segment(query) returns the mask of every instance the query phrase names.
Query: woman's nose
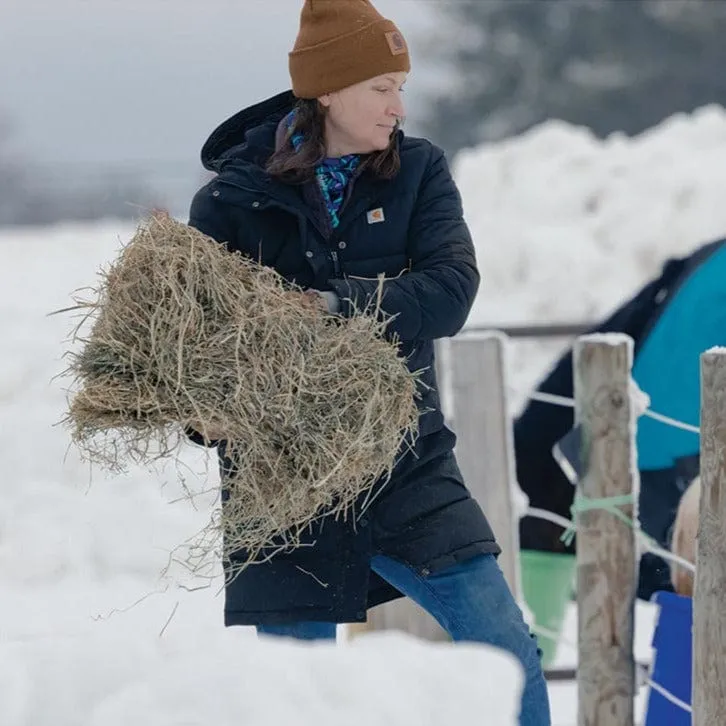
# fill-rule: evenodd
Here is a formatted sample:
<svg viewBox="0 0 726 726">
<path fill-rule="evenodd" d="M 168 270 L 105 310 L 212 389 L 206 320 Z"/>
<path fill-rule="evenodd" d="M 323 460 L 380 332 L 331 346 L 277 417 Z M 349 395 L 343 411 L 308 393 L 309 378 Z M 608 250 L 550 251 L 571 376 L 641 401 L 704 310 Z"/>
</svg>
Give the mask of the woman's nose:
<svg viewBox="0 0 726 726">
<path fill-rule="evenodd" d="M 405 109 L 404 105 L 403 100 L 400 95 L 396 95 L 395 100 L 393 100 L 389 109 L 389 115 L 396 117 L 399 119 L 405 118 Z"/>
</svg>

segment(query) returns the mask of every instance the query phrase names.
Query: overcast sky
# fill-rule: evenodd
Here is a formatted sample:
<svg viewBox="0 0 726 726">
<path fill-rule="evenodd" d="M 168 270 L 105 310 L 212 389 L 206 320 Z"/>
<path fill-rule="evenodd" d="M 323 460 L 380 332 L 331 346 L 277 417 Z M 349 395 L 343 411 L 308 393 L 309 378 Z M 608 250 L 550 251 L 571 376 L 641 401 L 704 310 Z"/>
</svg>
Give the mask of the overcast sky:
<svg viewBox="0 0 726 726">
<path fill-rule="evenodd" d="M 0 110 L 15 123 L 14 143 L 27 157 L 79 174 L 107 163 L 143 169 L 151 167 L 165 176 L 187 176 L 196 163 L 202 142 L 217 123 L 241 108 L 290 87 L 286 57 L 294 42 L 303 0 L 0 0 Z M 431 26 L 430 0 L 376 0 L 376 8 L 396 22 L 411 42 L 414 65 L 416 61 L 416 37 Z M 411 105 L 422 80 L 415 67 L 407 88 Z"/>
</svg>

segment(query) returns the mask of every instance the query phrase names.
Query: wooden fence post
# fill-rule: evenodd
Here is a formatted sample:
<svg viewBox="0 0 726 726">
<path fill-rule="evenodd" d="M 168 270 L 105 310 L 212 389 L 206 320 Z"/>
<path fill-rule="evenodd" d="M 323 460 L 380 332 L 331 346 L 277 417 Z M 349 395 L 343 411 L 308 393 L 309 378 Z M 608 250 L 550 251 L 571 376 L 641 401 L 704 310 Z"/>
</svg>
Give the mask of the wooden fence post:
<svg viewBox="0 0 726 726">
<path fill-rule="evenodd" d="M 578 668 L 578 726 L 634 726 L 635 668 L 633 652 L 634 605 L 637 589 L 636 535 L 631 526 L 617 518 L 612 512 L 596 508 L 577 514 Z M 630 395 L 630 377 L 633 358 L 633 339 L 621 334 L 583 336 L 577 340 L 574 351 L 576 418 L 583 431 L 583 478 L 578 484 L 578 496 L 595 499 L 634 495 L 633 503 L 618 507 L 627 518 L 636 517 L 639 488 L 635 443 L 635 416 Z"/>
<path fill-rule="evenodd" d="M 701 355 L 701 465 L 701 491 L 694 598 L 693 633 L 693 655 L 692 718 L 693 726 L 708 726 L 723 722 L 726 715 L 726 420 L 726 348 L 716 348 Z"/>
<path fill-rule="evenodd" d="M 507 404 L 506 336 L 496 332 L 488 334 L 455 338 L 450 341 L 450 361 L 451 388 L 453 395 L 453 427 L 457 435 L 456 455 L 465 483 L 482 508 L 490 523 L 502 550 L 499 563 L 515 599 L 521 600 L 519 556 L 519 524 L 515 506 L 516 478 L 512 423 Z"/>
</svg>

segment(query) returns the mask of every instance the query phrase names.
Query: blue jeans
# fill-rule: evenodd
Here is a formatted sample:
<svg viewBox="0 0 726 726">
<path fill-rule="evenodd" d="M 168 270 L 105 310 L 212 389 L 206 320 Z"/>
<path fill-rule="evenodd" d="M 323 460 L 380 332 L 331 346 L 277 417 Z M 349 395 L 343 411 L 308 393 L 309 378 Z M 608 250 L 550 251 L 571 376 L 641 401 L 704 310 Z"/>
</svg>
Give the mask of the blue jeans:
<svg viewBox="0 0 726 726">
<path fill-rule="evenodd" d="M 548 692 L 540 661 L 541 653 L 527 627 L 520 609 L 516 603 L 493 555 L 485 554 L 476 557 L 430 576 L 425 577 L 398 561 L 379 554 L 371 559 L 371 567 L 379 575 L 417 603 L 434 617 L 454 641 L 464 641 L 485 643 L 508 651 L 517 657 L 524 668 L 525 684 L 522 696 L 520 718 L 520 726 L 551 726 Z M 328 622 L 299 622 L 283 625 L 257 625 L 258 633 L 290 637 L 303 640 L 334 639 L 336 635 L 336 624 Z"/>
</svg>

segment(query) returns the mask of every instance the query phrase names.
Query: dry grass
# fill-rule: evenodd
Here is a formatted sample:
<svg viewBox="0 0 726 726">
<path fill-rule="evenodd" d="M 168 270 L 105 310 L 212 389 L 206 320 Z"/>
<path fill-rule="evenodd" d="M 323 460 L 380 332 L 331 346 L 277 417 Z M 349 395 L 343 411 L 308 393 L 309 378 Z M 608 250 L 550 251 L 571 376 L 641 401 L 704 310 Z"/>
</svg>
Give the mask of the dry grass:
<svg viewBox="0 0 726 726">
<path fill-rule="evenodd" d="M 195 427 L 209 438 L 222 432 L 235 471 L 224 480 L 226 501 L 197 542 L 195 562 L 212 552 L 225 558 L 241 551 L 240 566 L 296 544 L 303 529 L 323 513 L 347 514 L 374 483 L 389 474 L 404 445 L 416 436 L 418 415 L 415 403 L 418 375 L 408 371 L 395 343 L 387 341 L 378 310 L 364 311 L 347 320 L 330 315 L 307 303 L 301 291 L 273 271 L 235 253 L 190 227 L 165 216 L 156 216 L 144 223 L 105 273 L 91 301 L 78 301 L 86 316 L 77 330 L 68 373 L 75 379 L 66 420 L 73 440 L 87 458 L 117 471 L 130 461 L 146 464 L 177 455 L 185 427 Z"/>
</svg>

